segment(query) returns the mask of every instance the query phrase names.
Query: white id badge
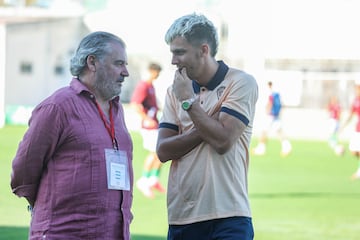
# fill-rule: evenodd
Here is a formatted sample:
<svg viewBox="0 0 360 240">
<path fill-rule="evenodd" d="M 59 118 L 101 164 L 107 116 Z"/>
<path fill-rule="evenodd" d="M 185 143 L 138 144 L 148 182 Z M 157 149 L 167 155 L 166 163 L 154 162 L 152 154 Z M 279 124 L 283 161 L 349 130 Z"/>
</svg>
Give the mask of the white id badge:
<svg viewBox="0 0 360 240">
<path fill-rule="evenodd" d="M 128 169 L 128 161 L 127 156 L 125 151 L 121 151 L 112 149 L 105 149 L 106 166 L 107 174 L 108 189 L 122 190 L 126 190 L 129 191 L 130 189 L 130 182 Z"/>
</svg>

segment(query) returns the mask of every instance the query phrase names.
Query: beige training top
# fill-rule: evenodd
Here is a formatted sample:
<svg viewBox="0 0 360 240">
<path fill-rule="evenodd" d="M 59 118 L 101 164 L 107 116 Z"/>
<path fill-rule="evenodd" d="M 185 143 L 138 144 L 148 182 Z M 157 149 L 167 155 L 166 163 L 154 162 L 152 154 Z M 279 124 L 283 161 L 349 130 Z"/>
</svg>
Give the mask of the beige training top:
<svg viewBox="0 0 360 240">
<path fill-rule="evenodd" d="M 195 93 L 199 94 L 201 106 L 207 113 L 211 114 L 221 107 L 221 111 L 231 114 L 247 125 L 246 130 L 227 153 L 220 155 L 207 143 L 201 144 L 180 159 L 172 161 L 168 181 L 168 194 L 167 199 L 169 224 L 185 224 L 219 218 L 238 216 L 252 217 L 248 199 L 248 184 L 247 179 L 249 163 L 249 147 L 253 124 L 256 103 L 258 96 L 258 87 L 254 78 L 242 71 L 227 67 L 223 62 L 219 60 L 219 69 L 207 87 L 201 87 L 195 81 L 193 84 Z M 179 134 L 189 131 L 194 125 L 187 112 L 183 110 L 173 94 L 171 87 L 168 88 L 162 119 L 160 123 L 160 128 L 166 127 L 178 130 Z"/>
</svg>

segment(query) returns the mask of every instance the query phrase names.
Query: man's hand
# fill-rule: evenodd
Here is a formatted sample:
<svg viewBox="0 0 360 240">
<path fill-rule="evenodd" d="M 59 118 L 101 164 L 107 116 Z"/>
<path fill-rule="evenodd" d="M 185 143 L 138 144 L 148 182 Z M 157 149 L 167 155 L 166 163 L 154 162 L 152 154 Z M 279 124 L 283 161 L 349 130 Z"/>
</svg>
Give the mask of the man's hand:
<svg viewBox="0 0 360 240">
<path fill-rule="evenodd" d="M 192 82 L 187 75 L 186 70 L 186 68 L 181 68 L 183 69 L 179 69 L 175 72 L 175 76 L 173 84 L 173 91 L 176 97 L 179 101 L 181 101 L 192 98 L 194 95 L 193 87 L 192 86 Z"/>
</svg>

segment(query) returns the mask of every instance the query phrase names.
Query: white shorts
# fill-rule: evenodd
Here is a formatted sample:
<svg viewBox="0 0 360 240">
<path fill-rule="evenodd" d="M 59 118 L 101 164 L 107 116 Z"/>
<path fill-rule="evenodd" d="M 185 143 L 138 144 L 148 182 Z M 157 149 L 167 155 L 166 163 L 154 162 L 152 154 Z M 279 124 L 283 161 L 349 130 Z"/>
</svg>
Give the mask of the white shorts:
<svg viewBox="0 0 360 240">
<path fill-rule="evenodd" d="M 349 146 L 349 150 L 352 152 L 360 152 L 360 132 L 356 132 L 352 133 L 352 134 L 350 138 Z"/>
<path fill-rule="evenodd" d="M 141 129 L 140 132 L 142 136 L 143 141 L 143 145 L 144 149 L 145 149 L 151 152 L 156 152 L 156 147 L 158 135 L 158 129 Z"/>
<path fill-rule="evenodd" d="M 328 127 L 329 131 L 332 135 L 332 133 L 337 133 L 339 129 L 339 120 L 338 120 L 331 118 L 330 118 L 328 122 Z"/>
<path fill-rule="evenodd" d="M 266 131 L 270 133 L 275 133 L 279 132 L 282 128 L 282 123 L 280 118 L 279 117 L 275 118 L 275 117 L 271 115 L 267 115 L 265 119 L 264 125 L 263 127 L 263 131 Z"/>
</svg>

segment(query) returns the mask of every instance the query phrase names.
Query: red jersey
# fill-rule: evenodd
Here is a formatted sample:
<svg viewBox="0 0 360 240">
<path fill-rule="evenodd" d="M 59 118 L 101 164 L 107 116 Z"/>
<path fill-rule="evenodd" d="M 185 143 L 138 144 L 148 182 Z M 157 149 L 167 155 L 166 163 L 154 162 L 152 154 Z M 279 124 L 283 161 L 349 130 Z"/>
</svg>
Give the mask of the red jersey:
<svg viewBox="0 0 360 240">
<path fill-rule="evenodd" d="M 354 114 L 358 115 L 357 116 L 356 131 L 359 132 L 360 132 L 360 96 L 359 96 L 354 99 L 351 109 L 351 113 Z"/>
<path fill-rule="evenodd" d="M 341 107 L 340 106 L 338 103 L 331 103 L 328 105 L 328 109 L 330 116 L 330 118 L 337 120 L 340 120 Z"/>
<path fill-rule="evenodd" d="M 146 114 L 154 120 L 158 122 L 157 115 L 158 108 L 157 103 L 156 95 L 154 86 L 150 83 L 144 81 L 140 81 L 137 85 L 133 93 L 131 100 L 131 102 L 139 104 L 143 104 L 142 105 Z M 143 123 L 142 127 L 147 128 Z M 158 126 L 154 127 L 158 129 Z"/>
</svg>

